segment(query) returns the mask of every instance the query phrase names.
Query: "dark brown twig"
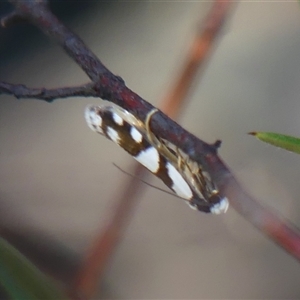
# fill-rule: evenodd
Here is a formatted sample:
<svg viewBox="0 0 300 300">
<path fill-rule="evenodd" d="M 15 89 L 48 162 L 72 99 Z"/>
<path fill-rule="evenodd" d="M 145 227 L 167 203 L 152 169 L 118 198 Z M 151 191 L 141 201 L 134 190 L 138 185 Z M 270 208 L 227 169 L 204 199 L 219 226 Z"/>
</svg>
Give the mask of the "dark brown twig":
<svg viewBox="0 0 300 300">
<path fill-rule="evenodd" d="M 20 14 L 16 11 L 13 11 L 12 13 L 1 19 L 1 26 L 3 27 L 7 27 L 24 21 L 24 20 Z"/>
<path fill-rule="evenodd" d="M 160 111 L 152 117 L 150 126 L 153 133 L 169 141 L 176 146 L 181 149 L 194 160 L 201 164 L 210 174 L 223 193 L 229 198 L 232 206 L 262 232 L 267 235 L 297 259 L 300 260 L 300 235 L 298 230 L 294 226 L 263 207 L 255 200 L 245 193 L 233 176 L 230 171 L 217 155 L 215 145 L 210 145 L 200 140 L 185 130 Z M 24 1 L 18 0 L 11 0 L 16 9 L 16 13 L 12 15 L 15 22 L 16 16 L 34 24 L 39 28 L 47 35 L 57 41 L 87 74 L 93 83 L 94 90 L 97 96 L 103 99 L 113 102 L 127 110 L 141 120 L 145 120 L 145 118 L 153 106 L 144 100 L 124 85 L 124 81 L 119 77 L 111 73 L 100 61 L 85 45 L 79 37 L 78 37 L 67 28 L 49 11 L 46 1 L 41 1 L 28 0 Z M 107 242 L 109 246 L 102 250 L 107 253 L 102 258 L 107 258 L 112 248 L 113 243 L 109 244 L 109 240 L 116 236 L 120 235 L 120 225 L 118 220 L 127 220 L 127 216 L 120 216 L 118 210 L 116 216 L 111 222 L 115 222 L 109 234 L 103 236 L 103 240 Z M 11 24 L 10 19 L 6 17 L 5 24 Z"/>
<path fill-rule="evenodd" d="M 51 38 L 55 39 L 86 73 L 94 83 L 94 90 L 100 98 L 113 102 L 127 110 L 138 118 L 144 121 L 147 115 L 154 107 L 132 91 L 126 87 L 124 81 L 118 76 L 113 75 L 90 50 L 86 46 L 78 36 L 77 36 L 61 23 L 50 11 L 45 0 L 36 1 L 32 0 L 23 1 L 21 0 L 11 0 L 17 11 L 17 15 L 35 25 Z M 200 140 L 188 132 L 161 112 L 157 112 L 151 120 L 151 128 L 154 133 L 168 140 L 181 149 L 201 164 L 201 157 L 207 153 L 216 152 L 214 147 Z"/>
<path fill-rule="evenodd" d="M 20 84 L 12 84 L 4 82 L 0 82 L 0 94 L 7 94 L 14 95 L 18 99 L 23 98 L 21 99 L 32 98 L 48 101 L 46 102 L 51 102 L 56 99 L 60 98 L 64 98 L 80 96 L 89 97 L 97 97 L 97 95 L 93 88 L 94 85 L 91 83 L 80 86 L 74 87 L 69 87 L 52 89 L 38 88 L 29 88 L 24 85 Z"/>
</svg>

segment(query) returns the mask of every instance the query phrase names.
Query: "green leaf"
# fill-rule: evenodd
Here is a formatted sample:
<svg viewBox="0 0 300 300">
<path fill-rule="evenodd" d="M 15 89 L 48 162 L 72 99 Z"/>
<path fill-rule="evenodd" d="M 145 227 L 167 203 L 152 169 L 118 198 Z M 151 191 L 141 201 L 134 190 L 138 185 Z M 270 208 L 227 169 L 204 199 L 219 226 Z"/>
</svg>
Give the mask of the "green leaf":
<svg viewBox="0 0 300 300">
<path fill-rule="evenodd" d="M 300 139 L 292 136 L 284 135 L 276 133 L 268 132 L 250 132 L 249 134 L 254 136 L 258 138 L 258 139 L 262 141 L 273 145 L 287 150 L 296 153 L 300 154 Z"/>
<path fill-rule="evenodd" d="M 2 285 L 10 299 L 39 299 L 37 300 L 46 299 L 52 300 L 61 299 L 66 299 L 60 291 L 55 286 L 54 282 L 39 270 L 26 258 L 18 251 L 0 236 L 0 284 Z"/>
</svg>

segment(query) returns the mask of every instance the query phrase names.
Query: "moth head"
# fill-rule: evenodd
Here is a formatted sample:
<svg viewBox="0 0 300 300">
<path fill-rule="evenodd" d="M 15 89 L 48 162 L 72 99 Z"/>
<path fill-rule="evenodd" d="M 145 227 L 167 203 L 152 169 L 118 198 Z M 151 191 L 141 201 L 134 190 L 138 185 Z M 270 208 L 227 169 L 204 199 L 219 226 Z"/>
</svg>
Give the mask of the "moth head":
<svg viewBox="0 0 300 300">
<path fill-rule="evenodd" d="M 212 194 L 209 200 L 212 205 L 210 209 L 210 212 L 214 214 L 219 214 L 224 213 L 228 210 L 229 204 L 228 200 L 227 198 L 222 196 L 217 192 Z"/>
<path fill-rule="evenodd" d="M 227 209 L 228 209 L 229 205 L 228 199 L 226 197 L 222 197 L 217 190 L 214 190 L 211 196 L 206 200 L 203 199 L 199 197 L 200 198 L 194 198 L 190 201 L 189 205 L 190 205 L 192 209 L 197 210 L 208 213 L 217 214 L 219 214 L 226 213 Z"/>
</svg>

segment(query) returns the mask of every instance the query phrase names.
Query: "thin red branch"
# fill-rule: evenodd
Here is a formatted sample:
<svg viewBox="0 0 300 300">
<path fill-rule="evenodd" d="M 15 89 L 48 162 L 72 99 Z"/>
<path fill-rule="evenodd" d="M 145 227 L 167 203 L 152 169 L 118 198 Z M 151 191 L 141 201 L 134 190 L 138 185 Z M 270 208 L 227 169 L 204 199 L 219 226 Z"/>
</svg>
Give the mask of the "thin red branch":
<svg viewBox="0 0 300 300">
<path fill-rule="evenodd" d="M 230 171 L 217 155 L 215 145 L 210 145 L 200 140 L 185 130 L 160 111 L 151 118 L 151 131 L 160 137 L 166 139 L 182 150 L 194 160 L 201 164 L 210 174 L 223 193 L 229 198 L 232 206 L 242 215 L 261 231 L 267 235 L 297 259 L 300 260 L 300 235 L 298 230 L 291 224 L 263 207 L 255 200 L 245 193 L 233 176 Z M 113 102 L 127 110 L 140 119 L 144 121 L 146 116 L 153 107 L 151 105 L 125 86 L 124 81 L 119 77 L 111 73 L 100 61 L 85 45 L 80 38 L 73 33 L 60 22 L 49 10 L 45 1 L 23 0 L 11 0 L 16 9 L 16 13 L 12 15 L 15 21 L 17 16 L 34 24 L 39 28 L 47 35 L 56 40 L 87 74 L 93 83 L 94 89 L 98 97 Z M 102 238 L 107 241 L 106 258 L 109 257 L 109 253 L 114 247 L 114 243 L 119 240 L 114 238 L 114 242 L 108 242 L 111 237 L 121 235 L 119 223 L 116 227 L 112 226 L 109 233 Z M 215 33 L 208 30 L 206 42 L 208 46 Z M 205 46 L 203 42 L 203 49 L 195 52 L 200 57 L 206 53 Z M 128 217 L 118 216 L 118 218 L 127 220 Z M 9 18 L 6 18 L 5 24 L 10 24 Z M 188 70 L 187 74 L 194 73 Z M 193 70 L 193 65 L 189 68 Z M 115 218 L 115 222 L 119 222 Z"/>
<path fill-rule="evenodd" d="M 300 260 L 300 230 L 290 222 L 271 210 L 263 206 L 245 191 L 243 189 L 228 168 L 218 156 L 212 155 L 208 155 L 206 158 L 206 167 L 211 176 L 215 178 L 221 191 L 229 198 L 231 206 L 240 214 L 254 226 L 293 256 L 298 260 Z"/>
<path fill-rule="evenodd" d="M 208 14 L 203 24 L 200 24 L 187 56 L 187 60 L 183 67 L 177 80 L 174 84 L 169 93 L 162 102 L 161 107 L 162 111 L 166 112 L 167 115 L 174 118 L 182 111 L 183 102 L 186 100 L 186 96 L 191 89 L 191 85 L 197 74 L 200 75 L 199 69 L 202 68 L 201 75 L 204 74 L 204 65 L 207 63 L 209 56 L 216 45 L 217 39 L 223 28 L 226 18 L 227 20 L 232 10 L 234 4 L 232 1 L 216 0 Z"/>
<path fill-rule="evenodd" d="M 134 177 L 127 177 L 127 182 L 124 182 L 124 187 L 119 189 L 123 192 L 117 192 L 113 200 L 114 205 L 113 214 L 110 218 L 105 226 L 101 227 L 99 235 L 95 239 L 87 253 L 81 268 L 77 274 L 73 287 L 71 287 L 71 291 L 75 291 L 86 299 L 90 299 L 95 297 L 98 289 L 99 282 L 103 282 L 105 274 L 119 244 L 123 237 L 138 201 L 143 191 L 143 185 L 137 183 L 136 176 L 140 178 L 144 175 L 144 168 L 140 165 L 136 165 Z"/>
<path fill-rule="evenodd" d="M 115 205 L 114 214 L 104 228 L 100 227 L 99 234 L 96 239 L 88 253 L 76 280 L 74 289 L 89 299 L 95 296 L 98 288 L 98 281 L 102 282 L 102 280 L 119 244 L 123 237 L 129 221 L 138 203 L 140 193 L 146 187 L 141 181 L 137 181 L 134 176 L 128 180 L 126 186 L 121 188 L 117 198 L 112 201 Z M 178 78 L 167 97 L 161 101 L 162 110 L 168 115 L 174 118 L 179 114 L 183 105 L 187 100 L 186 95 L 190 89 L 199 69 L 207 60 L 207 56 L 214 45 L 225 19 L 228 17 L 232 7 L 230 1 L 215 1 L 203 25 L 198 29 L 190 50 L 187 56 L 187 61 L 183 66 Z M 130 173 L 135 174 L 141 179 L 147 174 L 144 167 L 135 162 Z"/>
</svg>

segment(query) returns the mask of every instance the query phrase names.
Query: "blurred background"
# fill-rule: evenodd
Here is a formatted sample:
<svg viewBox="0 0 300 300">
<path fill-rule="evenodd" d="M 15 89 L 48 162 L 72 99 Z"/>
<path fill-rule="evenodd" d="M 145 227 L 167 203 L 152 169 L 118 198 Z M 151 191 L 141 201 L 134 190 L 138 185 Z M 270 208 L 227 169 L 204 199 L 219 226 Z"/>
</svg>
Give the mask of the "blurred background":
<svg viewBox="0 0 300 300">
<path fill-rule="evenodd" d="M 298 226 L 300 222 L 299 180 L 300 156 L 263 144 L 246 133 L 250 131 L 271 131 L 300 136 L 300 58 L 300 5 L 296 2 L 251 2 L 241 1 L 234 9 L 207 64 L 204 76 L 193 84 L 188 103 L 178 123 L 203 140 L 211 143 L 218 139 L 224 141 L 219 153 L 247 191 L 271 209 Z M 29 236 L 42 236 L 60 243 L 75 257 L 82 256 L 101 228 L 110 217 L 114 207 L 114 199 L 121 191 L 127 176 L 114 167 L 113 162 L 128 172 L 134 160 L 113 143 L 91 131 L 84 121 L 84 109 L 89 104 L 97 104 L 97 99 L 74 98 L 58 100 L 51 104 L 35 100 L 19 100 L 2 94 L 0 104 L 0 225 Z M 178 199 L 147 186 L 123 240 L 107 273 L 103 298 L 118 299 L 199 299 L 300 298 L 300 268 L 298 262 L 255 229 L 232 209 L 222 216 L 210 216 L 193 211 Z M 194 34 L 210 9 L 212 1 L 202 2 L 109 2 L 95 1 L 69 2 L 54 2 L 52 8 L 65 24 L 77 33 L 109 69 L 123 78 L 128 87 L 155 106 L 168 92 L 183 64 Z M 63 50 L 30 25 L 23 24 L 6 29 L 0 29 L 0 80 L 13 83 L 22 83 L 32 87 L 44 87 L 51 88 L 81 84 L 89 81 L 87 77 Z M 12 7 L 1 2 L 0 7 L 2 15 Z M 150 175 L 148 181 L 162 188 L 161 183 Z"/>
</svg>

